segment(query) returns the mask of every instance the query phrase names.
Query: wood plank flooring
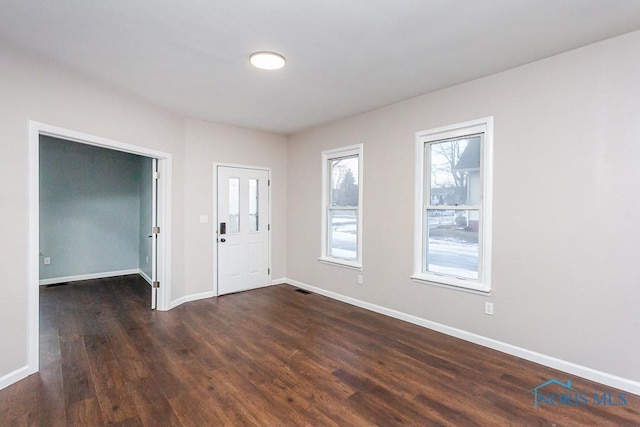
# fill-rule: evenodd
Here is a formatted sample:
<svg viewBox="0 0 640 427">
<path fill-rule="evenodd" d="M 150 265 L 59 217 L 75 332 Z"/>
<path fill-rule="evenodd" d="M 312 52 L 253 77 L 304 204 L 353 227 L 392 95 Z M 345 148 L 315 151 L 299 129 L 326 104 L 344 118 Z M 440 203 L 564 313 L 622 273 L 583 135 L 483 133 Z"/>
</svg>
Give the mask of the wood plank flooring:
<svg viewBox="0 0 640 427">
<path fill-rule="evenodd" d="M 149 311 L 149 286 L 135 275 L 41 289 L 41 372 L 0 391 L 0 426 L 120 425 L 125 426 L 426 426 L 585 425 L 640 426 L 640 397 L 627 393 L 625 406 L 543 406 L 535 410 L 531 389 L 553 377 L 563 382 L 570 378 L 574 389 L 588 394 L 620 391 L 551 369 L 314 294 L 303 295 L 288 284 L 188 303 L 168 312 Z"/>
</svg>

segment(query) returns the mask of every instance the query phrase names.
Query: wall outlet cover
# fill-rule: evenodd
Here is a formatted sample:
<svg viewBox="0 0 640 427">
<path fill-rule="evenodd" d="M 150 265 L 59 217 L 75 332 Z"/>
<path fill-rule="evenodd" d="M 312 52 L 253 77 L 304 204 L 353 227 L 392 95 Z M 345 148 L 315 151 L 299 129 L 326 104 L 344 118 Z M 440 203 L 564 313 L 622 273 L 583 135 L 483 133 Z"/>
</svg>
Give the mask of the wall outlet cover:
<svg viewBox="0 0 640 427">
<path fill-rule="evenodd" d="M 493 315 L 494 313 L 494 306 L 493 302 L 485 302 L 485 314 L 489 315 Z"/>
</svg>

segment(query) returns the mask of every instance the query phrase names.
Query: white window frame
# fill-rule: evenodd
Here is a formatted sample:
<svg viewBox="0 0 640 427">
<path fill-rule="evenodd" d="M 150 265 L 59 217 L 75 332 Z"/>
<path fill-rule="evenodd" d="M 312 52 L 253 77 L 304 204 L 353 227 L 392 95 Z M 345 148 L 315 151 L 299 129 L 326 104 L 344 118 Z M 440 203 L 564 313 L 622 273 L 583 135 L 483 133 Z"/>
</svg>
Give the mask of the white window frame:
<svg viewBox="0 0 640 427">
<path fill-rule="evenodd" d="M 322 151 L 322 240 L 321 255 L 318 261 L 361 270 L 362 268 L 362 240 L 363 184 L 363 144 L 358 144 L 329 150 Z M 329 255 L 329 250 L 328 246 L 329 238 L 328 234 L 330 229 L 328 223 L 330 206 L 331 178 L 329 164 L 332 160 L 354 156 L 358 156 L 358 196 L 357 219 L 357 260 L 353 260 L 338 258 Z"/>
<path fill-rule="evenodd" d="M 416 133 L 415 207 L 414 216 L 414 271 L 411 277 L 414 281 L 448 287 L 455 289 L 486 294 L 491 292 L 492 214 L 493 160 L 493 116 L 480 119 L 419 132 Z M 424 212 L 429 201 L 426 194 L 427 177 L 430 172 L 426 163 L 426 144 L 448 139 L 463 137 L 483 133 L 481 155 L 481 174 L 483 193 L 480 211 L 479 246 L 479 279 L 466 279 L 454 276 L 424 271 L 426 227 L 424 216 Z M 461 207 L 462 210 L 470 207 Z"/>
</svg>

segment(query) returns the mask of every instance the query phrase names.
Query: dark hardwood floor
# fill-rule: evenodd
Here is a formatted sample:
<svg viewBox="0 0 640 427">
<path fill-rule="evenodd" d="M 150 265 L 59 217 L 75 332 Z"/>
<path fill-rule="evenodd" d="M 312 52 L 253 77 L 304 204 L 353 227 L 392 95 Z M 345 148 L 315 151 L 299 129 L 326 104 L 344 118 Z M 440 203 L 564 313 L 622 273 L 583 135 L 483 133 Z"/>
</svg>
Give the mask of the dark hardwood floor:
<svg viewBox="0 0 640 427">
<path fill-rule="evenodd" d="M 613 392 L 617 397 L 617 390 L 387 317 L 370 312 L 314 294 L 304 295 L 285 285 L 188 303 L 168 312 L 149 311 L 149 286 L 138 277 L 130 276 L 41 289 L 41 372 L 0 391 L 0 426 L 126 425 L 167 426 L 317 426 L 546 425 L 568 426 L 583 425 L 640 425 L 640 397 L 627 393 L 625 406 L 543 406 L 535 410 L 532 388 L 554 377 L 563 382 L 570 378 L 574 389 L 587 394 Z"/>
</svg>

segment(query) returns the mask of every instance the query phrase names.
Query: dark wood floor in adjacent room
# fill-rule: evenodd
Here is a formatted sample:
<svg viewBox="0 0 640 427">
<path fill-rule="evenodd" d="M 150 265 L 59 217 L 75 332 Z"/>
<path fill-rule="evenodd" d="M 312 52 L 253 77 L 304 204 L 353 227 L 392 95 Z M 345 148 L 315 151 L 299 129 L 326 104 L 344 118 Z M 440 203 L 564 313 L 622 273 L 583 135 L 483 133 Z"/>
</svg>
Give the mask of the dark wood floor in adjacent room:
<svg viewBox="0 0 640 427">
<path fill-rule="evenodd" d="M 313 294 L 303 295 L 290 286 L 282 285 L 184 304 L 169 312 L 149 311 L 149 285 L 134 276 L 130 276 L 41 289 L 41 372 L 0 391 L 0 426 L 124 425 L 169 426 L 305 426 L 556 425 L 640 425 L 640 397 L 628 394 L 626 406 L 533 407 L 532 388 L 550 379 L 571 380 L 574 389 L 588 393 L 618 391 L 479 346 Z"/>
</svg>

